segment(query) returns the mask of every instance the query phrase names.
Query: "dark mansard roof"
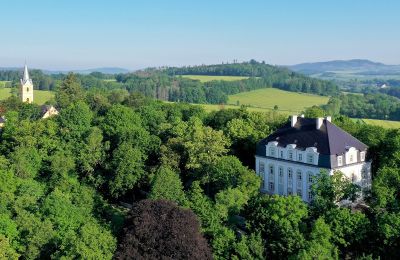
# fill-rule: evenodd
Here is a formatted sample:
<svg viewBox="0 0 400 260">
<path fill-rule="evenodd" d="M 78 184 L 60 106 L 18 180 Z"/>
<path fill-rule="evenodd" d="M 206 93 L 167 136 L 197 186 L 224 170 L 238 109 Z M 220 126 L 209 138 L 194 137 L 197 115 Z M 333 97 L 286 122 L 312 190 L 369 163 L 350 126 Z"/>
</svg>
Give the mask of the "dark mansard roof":
<svg viewBox="0 0 400 260">
<path fill-rule="evenodd" d="M 348 133 L 336 126 L 326 119 L 322 119 L 322 124 L 318 130 L 317 127 L 317 119 L 313 118 L 306 118 L 298 117 L 293 128 L 290 121 L 288 122 L 282 127 L 275 132 L 259 142 L 257 146 L 257 155 L 261 156 L 265 156 L 266 151 L 264 146 L 269 142 L 274 141 L 278 142 L 278 146 L 285 147 L 289 144 L 296 144 L 296 149 L 300 149 L 304 150 L 309 147 L 315 147 L 320 155 L 322 161 L 318 165 L 328 167 L 332 166 L 330 158 L 333 155 L 340 155 L 346 153 L 349 147 L 353 147 L 360 151 L 366 151 L 368 147 L 363 143 Z"/>
</svg>

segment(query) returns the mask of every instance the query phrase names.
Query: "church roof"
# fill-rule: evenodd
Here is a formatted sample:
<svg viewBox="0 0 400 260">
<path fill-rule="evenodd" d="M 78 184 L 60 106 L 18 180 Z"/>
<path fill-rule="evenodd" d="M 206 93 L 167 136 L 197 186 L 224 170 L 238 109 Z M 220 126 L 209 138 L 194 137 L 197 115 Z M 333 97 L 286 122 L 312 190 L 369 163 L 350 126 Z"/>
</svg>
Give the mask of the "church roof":
<svg viewBox="0 0 400 260">
<path fill-rule="evenodd" d="M 25 63 L 23 77 L 23 82 L 27 82 L 30 78 L 29 79 L 29 74 L 28 69 L 26 64 Z"/>
</svg>

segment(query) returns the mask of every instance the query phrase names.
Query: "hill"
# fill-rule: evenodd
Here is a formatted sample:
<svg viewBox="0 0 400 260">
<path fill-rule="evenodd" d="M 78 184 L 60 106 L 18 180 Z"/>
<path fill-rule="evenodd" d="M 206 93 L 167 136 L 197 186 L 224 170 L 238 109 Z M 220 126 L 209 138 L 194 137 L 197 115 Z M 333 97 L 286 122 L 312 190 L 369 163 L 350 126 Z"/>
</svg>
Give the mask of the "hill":
<svg viewBox="0 0 400 260">
<path fill-rule="evenodd" d="M 77 70 L 44 70 L 40 69 L 30 68 L 30 70 L 40 70 L 45 74 L 49 75 L 56 74 L 67 74 L 70 72 L 86 75 L 95 72 L 100 72 L 106 74 L 113 74 L 128 73 L 131 71 L 129 70 L 124 68 L 114 67 L 99 67 L 101 68 L 96 68 Z M 24 69 L 21 67 L 0 67 L 0 71 L 21 71 Z"/>
<path fill-rule="evenodd" d="M 326 79 L 336 78 L 336 79 L 359 78 L 361 79 L 377 77 L 380 78 L 394 77 L 399 76 L 400 72 L 400 65 L 389 65 L 364 59 L 353 59 L 351 60 L 337 60 L 322 62 L 308 63 L 304 63 L 290 66 L 286 66 L 292 70 L 301 73 L 319 78 Z"/>
</svg>

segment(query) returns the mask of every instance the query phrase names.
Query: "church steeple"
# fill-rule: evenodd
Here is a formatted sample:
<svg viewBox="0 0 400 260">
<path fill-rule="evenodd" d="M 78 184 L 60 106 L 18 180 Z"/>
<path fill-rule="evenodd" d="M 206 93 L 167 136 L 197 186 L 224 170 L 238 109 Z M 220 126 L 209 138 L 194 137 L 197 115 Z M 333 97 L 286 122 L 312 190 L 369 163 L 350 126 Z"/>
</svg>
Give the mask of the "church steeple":
<svg viewBox="0 0 400 260">
<path fill-rule="evenodd" d="M 25 82 L 29 80 L 29 74 L 26 62 L 25 63 L 23 77 L 23 81 Z"/>
<path fill-rule="evenodd" d="M 32 103 L 33 101 L 33 83 L 29 76 L 28 68 L 25 61 L 25 63 L 23 75 L 23 77 L 20 81 L 21 85 L 20 89 L 20 93 L 21 101 L 23 102 Z"/>
</svg>

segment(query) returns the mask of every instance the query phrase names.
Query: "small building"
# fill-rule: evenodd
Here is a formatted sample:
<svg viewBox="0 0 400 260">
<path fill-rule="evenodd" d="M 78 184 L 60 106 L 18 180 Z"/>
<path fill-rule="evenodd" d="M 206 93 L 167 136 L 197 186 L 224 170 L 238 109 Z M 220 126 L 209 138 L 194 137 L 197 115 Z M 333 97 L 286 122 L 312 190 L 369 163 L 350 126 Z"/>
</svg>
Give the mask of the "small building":
<svg viewBox="0 0 400 260">
<path fill-rule="evenodd" d="M 310 190 L 314 177 L 320 174 L 321 170 L 325 170 L 331 175 L 336 171 L 340 171 L 354 183 L 365 189 L 369 189 L 371 184 L 371 161 L 367 160 L 368 147 L 363 143 L 331 122 L 331 117 L 321 118 L 305 118 L 294 115 L 290 117 L 290 121 L 281 128 L 258 143 L 257 150 L 255 158 L 256 162 L 256 172 L 262 178 L 261 191 L 269 194 L 290 195 L 298 195 L 306 202 L 312 201 L 312 195 Z"/>
<path fill-rule="evenodd" d="M 42 115 L 42 119 L 45 119 L 53 116 L 58 115 L 59 112 L 58 111 L 54 106 L 50 105 L 43 105 L 41 108 Z"/>
</svg>

